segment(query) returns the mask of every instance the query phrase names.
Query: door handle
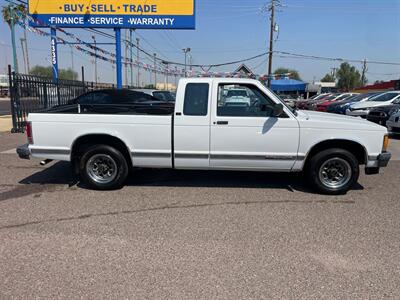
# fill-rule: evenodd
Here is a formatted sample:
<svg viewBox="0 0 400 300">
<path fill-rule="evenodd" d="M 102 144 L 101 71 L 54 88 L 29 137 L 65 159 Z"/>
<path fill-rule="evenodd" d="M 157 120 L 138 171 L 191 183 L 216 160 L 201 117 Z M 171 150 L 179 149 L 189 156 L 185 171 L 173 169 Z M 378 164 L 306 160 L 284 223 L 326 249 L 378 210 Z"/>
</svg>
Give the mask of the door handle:
<svg viewBox="0 0 400 300">
<path fill-rule="evenodd" d="M 219 125 L 227 125 L 230 123 L 227 121 L 217 121 L 216 124 Z"/>
</svg>

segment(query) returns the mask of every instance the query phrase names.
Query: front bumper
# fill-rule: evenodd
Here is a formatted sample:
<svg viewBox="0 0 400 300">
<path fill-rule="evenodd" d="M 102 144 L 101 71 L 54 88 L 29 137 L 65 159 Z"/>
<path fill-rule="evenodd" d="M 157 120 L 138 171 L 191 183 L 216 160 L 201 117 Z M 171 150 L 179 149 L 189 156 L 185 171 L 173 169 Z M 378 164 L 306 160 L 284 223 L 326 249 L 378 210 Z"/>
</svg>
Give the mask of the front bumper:
<svg viewBox="0 0 400 300">
<path fill-rule="evenodd" d="M 346 110 L 346 115 L 353 116 L 357 116 L 364 117 L 364 118 L 368 115 L 369 111 L 370 110 L 354 110 L 352 111 L 349 109 Z"/>
<path fill-rule="evenodd" d="M 383 152 L 385 153 L 382 153 L 375 158 L 369 158 L 365 169 L 365 173 L 368 175 L 379 174 L 379 169 L 387 166 L 390 160 L 392 155 L 388 152 Z"/>
<path fill-rule="evenodd" d="M 21 159 L 30 159 L 30 157 L 31 153 L 29 148 L 29 144 L 25 144 L 18 147 L 17 147 L 16 151 L 18 155 Z"/>
</svg>

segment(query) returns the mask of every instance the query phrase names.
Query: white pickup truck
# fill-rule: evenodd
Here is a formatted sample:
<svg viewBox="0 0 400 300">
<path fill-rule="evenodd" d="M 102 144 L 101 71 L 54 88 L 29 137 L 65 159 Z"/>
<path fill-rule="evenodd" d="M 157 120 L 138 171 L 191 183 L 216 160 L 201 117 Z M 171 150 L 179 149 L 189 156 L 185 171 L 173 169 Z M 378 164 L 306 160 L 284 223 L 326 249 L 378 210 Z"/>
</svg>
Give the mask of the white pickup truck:
<svg viewBox="0 0 400 300">
<path fill-rule="evenodd" d="M 294 110 L 286 106 L 277 96 L 258 81 L 247 79 L 211 78 L 180 79 L 175 106 L 169 113 L 151 114 L 128 109 L 107 111 L 107 107 L 92 111 L 83 105 L 77 104 L 72 110 L 70 105 L 41 113 L 30 113 L 28 120 L 27 131 L 29 144 L 18 147 L 17 152 L 21 158 L 35 157 L 47 160 L 70 161 L 75 172 L 92 188 L 104 190 L 122 187 L 129 173 L 134 167 L 215 170 L 244 170 L 272 172 L 304 172 L 309 182 L 317 191 L 328 194 L 339 194 L 347 192 L 358 181 L 360 165 L 364 165 L 367 174 L 378 174 L 381 167 L 386 167 L 391 157 L 387 151 L 388 137 L 386 128 L 361 119 L 324 113 Z M 225 105 L 221 98 L 231 89 L 246 90 L 252 100 L 250 106 L 239 106 Z"/>
</svg>

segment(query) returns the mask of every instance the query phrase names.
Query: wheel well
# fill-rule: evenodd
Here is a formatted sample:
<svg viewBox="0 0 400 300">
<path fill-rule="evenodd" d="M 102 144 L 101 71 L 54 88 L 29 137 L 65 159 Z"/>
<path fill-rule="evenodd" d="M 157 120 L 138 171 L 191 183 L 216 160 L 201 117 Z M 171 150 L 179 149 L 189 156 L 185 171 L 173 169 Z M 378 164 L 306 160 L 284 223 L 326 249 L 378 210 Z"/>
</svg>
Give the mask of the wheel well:
<svg viewBox="0 0 400 300">
<path fill-rule="evenodd" d="M 132 161 L 129 149 L 123 141 L 116 137 L 110 135 L 104 134 L 91 134 L 89 135 L 81 136 L 73 143 L 71 151 L 71 161 L 74 165 L 74 169 L 75 173 L 79 172 L 78 167 L 79 161 L 81 156 L 87 148 L 93 145 L 99 144 L 108 145 L 113 147 L 120 151 L 124 156 L 129 166 L 132 166 Z"/>
<path fill-rule="evenodd" d="M 366 164 L 367 158 L 366 149 L 360 144 L 356 142 L 348 140 L 335 139 L 333 140 L 329 140 L 321 142 L 315 145 L 310 151 L 307 155 L 305 165 L 307 165 L 310 159 L 316 154 L 324 150 L 332 148 L 338 148 L 346 150 L 353 154 L 356 158 L 360 164 Z"/>
</svg>

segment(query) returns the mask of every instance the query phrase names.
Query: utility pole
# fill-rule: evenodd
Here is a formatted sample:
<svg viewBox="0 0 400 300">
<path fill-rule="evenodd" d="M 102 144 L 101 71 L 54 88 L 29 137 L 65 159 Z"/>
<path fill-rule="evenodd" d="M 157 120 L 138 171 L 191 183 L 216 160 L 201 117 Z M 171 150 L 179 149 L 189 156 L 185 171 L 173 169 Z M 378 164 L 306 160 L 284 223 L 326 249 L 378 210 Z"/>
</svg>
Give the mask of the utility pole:
<svg viewBox="0 0 400 300">
<path fill-rule="evenodd" d="M 94 42 L 95 50 L 94 67 L 94 72 L 95 82 L 97 85 L 98 81 L 97 64 L 97 45 L 96 38 L 93 34 L 92 38 Z"/>
<path fill-rule="evenodd" d="M 175 89 L 177 86 L 177 76 L 178 70 L 176 65 L 175 68 L 175 75 L 174 73 L 175 79 Z"/>
<path fill-rule="evenodd" d="M 276 0 L 271 0 L 271 1 L 270 5 L 268 9 L 271 13 L 270 20 L 270 33 L 269 50 L 269 54 L 268 73 L 268 83 L 267 85 L 270 89 L 271 85 L 272 67 L 273 53 L 273 44 L 275 25 L 275 10 Z"/>
<path fill-rule="evenodd" d="M 71 67 L 73 75 L 75 74 L 74 71 L 74 58 L 73 49 L 73 45 L 70 45 L 71 61 Z"/>
<path fill-rule="evenodd" d="M 154 89 L 156 89 L 157 85 L 157 77 L 156 62 L 156 53 L 153 53 L 154 59 Z"/>
<path fill-rule="evenodd" d="M 25 51 L 24 42 L 24 38 L 20 38 L 22 52 L 23 56 L 24 64 L 24 70 L 25 74 L 28 74 L 27 71 L 26 54 Z"/>
<path fill-rule="evenodd" d="M 130 54 L 130 74 L 131 78 L 130 83 L 131 86 L 134 86 L 134 82 L 133 67 L 133 42 L 132 44 L 133 36 L 133 29 L 129 29 L 130 36 L 129 36 Z"/>
<path fill-rule="evenodd" d="M 331 68 L 332 72 L 331 73 L 333 77 L 336 77 L 336 73 L 337 69 L 338 68 L 335 67 Z"/>
<path fill-rule="evenodd" d="M 139 57 L 139 45 L 140 39 L 138 38 L 136 38 L 136 44 L 137 52 L 136 56 L 137 66 L 137 87 L 140 87 L 140 74 Z"/>
<path fill-rule="evenodd" d="M 26 30 L 26 26 L 24 29 L 24 38 L 25 50 L 26 58 L 27 74 L 31 73 L 30 72 L 30 67 L 29 54 L 27 42 L 28 44 L 28 42 Z M 24 19 L 24 22 L 26 22 L 26 19 Z"/>
<path fill-rule="evenodd" d="M 182 49 L 185 55 L 185 64 L 184 73 L 184 77 L 187 77 L 187 53 L 191 51 L 191 48 L 186 48 Z"/>
<path fill-rule="evenodd" d="M 168 62 L 166 61 L 161 62 L 165 65 L 164 73 L 165 71 L 164 78 L 164 90 L 168 90 L 168 69 L 169 71 L 168 66 Z"/>
<path fill-rule="evenodd" d="M 10 18 L 11 32 L 12 42 L 13 56 L 14 72 L 18 73 L 18 63 L 16 49 L 15 32 L 14 7 L 14 3 L 12 0 L 10 6 L 9 4 Z"/>
<path fill-rule="evenodd" d="M 367 82 L 366 75 L 367 70 L 368 72 L 367 61 L 365 58 L 363 62 L 362 71 L 361 82 L 362 86 L 365 86 Z"/>
<path fill-rule="evenodd" d="M 129 64 L 128 58 L 129 44 L 128 39 L 129 39 L 128 35 L 128 31 L 126 28 L 125 33 L 125 84 L 127 87 L 128 83 L 128 62 Z"/>
</svg>

